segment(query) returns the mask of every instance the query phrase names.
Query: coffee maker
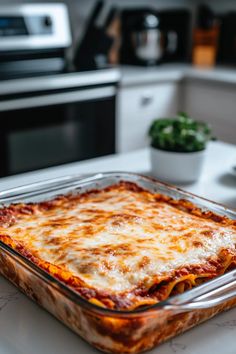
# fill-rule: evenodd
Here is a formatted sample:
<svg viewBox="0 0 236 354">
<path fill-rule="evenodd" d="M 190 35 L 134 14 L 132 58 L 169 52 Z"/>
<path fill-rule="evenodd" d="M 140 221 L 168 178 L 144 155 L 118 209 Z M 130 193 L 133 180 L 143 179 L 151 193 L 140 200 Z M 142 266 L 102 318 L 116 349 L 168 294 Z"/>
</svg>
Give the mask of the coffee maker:
<svg viewBox="0 0 236 354">
<path fill-rule="evenodd" d="M 121 13 L 121 36 L 120 59 L 120 64 L 137 65 L 150 66 L 168 62 L 186 62 L 190 61 L 190 40 L 191 13 L 187 10 L 175 10 L 157 11 L 150 8 L 141 8 L 139 9 L 124 9 Z"/>
</svg>

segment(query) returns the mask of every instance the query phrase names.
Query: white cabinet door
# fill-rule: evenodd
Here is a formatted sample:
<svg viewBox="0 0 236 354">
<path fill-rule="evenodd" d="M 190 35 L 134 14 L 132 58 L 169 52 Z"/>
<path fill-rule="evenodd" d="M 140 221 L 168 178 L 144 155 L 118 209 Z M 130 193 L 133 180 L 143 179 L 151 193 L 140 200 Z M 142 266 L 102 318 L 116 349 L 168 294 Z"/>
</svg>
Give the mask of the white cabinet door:
<svg viewBox="0 0 236 354">
<path fill-rule="evenodd" d="M 184 100 L 184 110 L 190 114 L 196 119 L 208 122 L 212 126 L 213 134 L 219 139 L 231 143 L 236 144 L 236 89 L 234 85 L 222 83 L 213 83 L 187 80 L 184 86 L 184 90 L 183 94 Z"/>
<path fill-rule="evenodd" d="M 174 82 L 169 83 L 158 83 L 153 85 L 149 84 L 149 85 L 126 87 L 121 87 L 118 94 L 117 111 L 116 147 L 118 152 L 124 152 L 146 147 L 149 143 L 148 134 L 148 130 L 152 121 L 157 118 L 164 117 L 176 114 L 178 109 L 178 88 L 179 84 Z"/>
</svg>

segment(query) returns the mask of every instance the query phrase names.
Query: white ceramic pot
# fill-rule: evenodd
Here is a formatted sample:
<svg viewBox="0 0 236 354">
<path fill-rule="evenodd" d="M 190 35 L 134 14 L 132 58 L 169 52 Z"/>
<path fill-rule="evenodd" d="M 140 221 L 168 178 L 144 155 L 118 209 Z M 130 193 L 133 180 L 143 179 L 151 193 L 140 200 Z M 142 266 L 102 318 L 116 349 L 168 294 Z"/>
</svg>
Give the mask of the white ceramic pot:
<svg viewBox="0 0 236 354">
<path fill-rule="evenodd" d="M 150 154 L 152 173 L 153 176 L 163 181 L 177 183 L 188 183 L 196 181 L 199 177 L 201 173 L 203 165 L 206 150 L 195 152 L 172 152 L 161 150 L 151 147 L 150 148 Z"/>
</svg>

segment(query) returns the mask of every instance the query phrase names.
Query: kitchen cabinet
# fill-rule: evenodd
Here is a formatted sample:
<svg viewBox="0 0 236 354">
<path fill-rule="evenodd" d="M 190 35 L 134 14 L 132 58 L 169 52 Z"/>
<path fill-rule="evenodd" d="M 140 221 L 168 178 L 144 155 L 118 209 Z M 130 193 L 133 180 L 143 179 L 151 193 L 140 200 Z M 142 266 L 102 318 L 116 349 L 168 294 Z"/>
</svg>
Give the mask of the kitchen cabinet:
<svg viewBox="0 0 236 354">
<path fill-rule="evenodd" d="M 159 82 L 155 83 L 150 83 L 121 87 L 118 93 L 116 141 L 116 148 L 117 152 L 125 152 L 145 147 L 149 144 L 148 135 L 148 130 L 151 123 L 154 119 L 175 114 L 178 109 L 179 95 L 179 88 L 180 84 L 175 82 Z"/>
<path fill-rule="evenodd" d="M 147 134 L 148 129 L 152 120 L 156 118 L 175 114 L 179 111 L 184 111 L 190 114 L 197 119 L 209 122 L 212 127 L 213 133 L 217 138 L 226 142 L 235 144 L 236 118 L 235 110 L 236 98 L 236 71 L 232 69 L 222 68 L 217 67 L 210 70 L 195 68 L 191 66 L 164 65 L 158 68 L 122 67 L 121 74 L 121 81 L 118 96 L 116 120 L 116 152 L 123 152 L 129 151 L 147 146 L 149 141 Z"/>
<path fill-rule="evenodd" d="M 182 95 L 183 99 L 183 109 L 195 118 L 200 120 L 207 121 L 212 127 L 213 133 L 218 139 L 235 144 L 236 142 L 236 85 L 234 84 L 219 82 L 212 82 L 204 80 L 199 80 L 189 79 L 184 82 Z"/>
</svg>

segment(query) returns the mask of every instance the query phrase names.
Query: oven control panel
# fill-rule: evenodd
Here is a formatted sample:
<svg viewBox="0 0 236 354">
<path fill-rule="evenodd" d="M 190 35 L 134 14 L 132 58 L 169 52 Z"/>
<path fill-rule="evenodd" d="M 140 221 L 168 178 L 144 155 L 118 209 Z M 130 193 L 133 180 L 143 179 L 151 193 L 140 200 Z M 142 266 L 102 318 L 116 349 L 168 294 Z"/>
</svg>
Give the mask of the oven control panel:
<svg viewBox="0 0 236 354">
<path fill-rule="evenodd" d="M 44 35 L 51 34 L 53 31 L 53 20 L 51 16 L 32 16 L 0 16 L 0 37 L 6 36 L 5 37 L 17 36 Z"/>
<path fill-rule="evenodd" d="M 54 4 L 26 4 L 20 5 L 0 6 L 0 51 L 22 50 L 56 48 L 67 48 L 71 43 L 71 36 L 68 12 L 65 4 Z"/>
</svg>

